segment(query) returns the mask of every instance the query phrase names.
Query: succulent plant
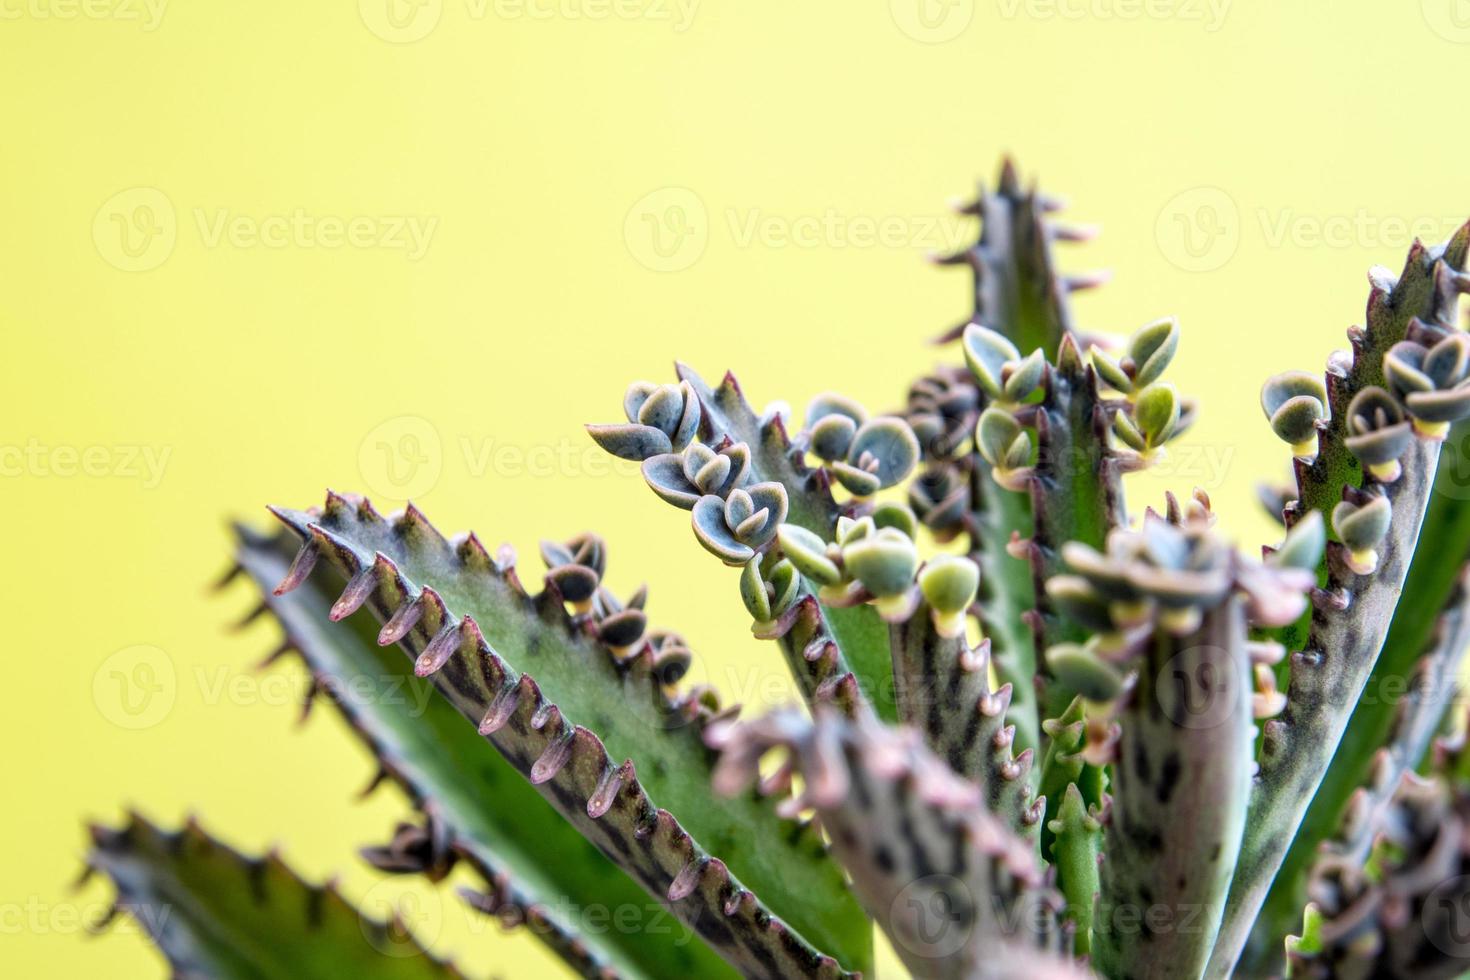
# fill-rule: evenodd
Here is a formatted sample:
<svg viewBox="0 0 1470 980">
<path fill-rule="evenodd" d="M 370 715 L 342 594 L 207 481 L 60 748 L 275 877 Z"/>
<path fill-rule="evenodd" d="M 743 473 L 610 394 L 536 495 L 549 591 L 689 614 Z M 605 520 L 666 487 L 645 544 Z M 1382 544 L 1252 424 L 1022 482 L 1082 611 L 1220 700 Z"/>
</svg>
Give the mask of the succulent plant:
<svg viewBox="0 0 1470 980">
<path fill-rule="evenodd" d="M 607 452 L 637 462 L 655 498 L 687 512 L 697 543 L 724 564 L 756 637 L 773 642 L 804 704 L 748 713 L 684 679 L 694 655 L 680 636 L 649 621 L 646 591 L 621 599 L 606 588 L 607 546 L 596 534 L 543 544 L 539 590 L 507 547 L 490 553 L 474 534 L 444 538 L 414 506 L 387 518 L 362 497 L 332 493 L 317 509 L 273 509 L 284 528 L 272 535 L 239 525 L 234 566 L 285 633 L 276 655 L 296 656 L 377 762 L 376 778 L 402 787 L 415 810 L 363 858 L 377 871 L 441 881 L 458 866 L 474 884 L 460 890 L 470 908 L 532 933 L 580 976 L 850 976 L 873 973 L 875 926 L 917 977 L 1455 976 L 1470 968 L 1470 753 L 1449 699 L 1470 634 L 1470 502 L 1437 466 L 1470 430 L 1470 339 L 1456 323 L 1470 224 L 1441 247 L 1413 246 L 1401 276 L 1374 271 L 1366 320 L 1321 376 L 1292 370 L 1266 380 L 1261 400 L 1271 431 L 1292 446 L 1295 485 L 1261 494 L 1282 523 L 1280 538 L 1253 558 L 1232 546 L 1199 489 L 1129 518 L 1123 477 L 1158 462 L 1199 411 L 1165 376 L 1182 343 L 1179 323 L 1160 318 L 1118 342 L 1076 332 L 1069 296 L 1103 277 L 1060 275 L 1053 245 L 1089 237 L 1055 220 L 1056 200 L 1023 187 L 1010 163 L 965 211 L 981 219 L 977 242 L 940 262 L 971 268 L 975 308 L 940 339 L 960 343 L 948 363 L 909 385 L 900 411 L 873 414 L 847 395 L 817 394 L 797 429 L 790 409 L 754 410 L 731 374 L 712 387 L 681 363 L 673 381 L 628 386 L 619 423 L 587 427 Z M 400 924 L 361 918 L 334 890 L 307 885 L 276 858 L 243 858 L 192 825 L 170 835 L 137 816 L 121 829 L 93 828 L 88 864 L 116 882 L 118 907 L 140 918 L 181 975 L 457 975 L 417 946 Z M 635 928 L 593 928 L 572 910 L 591 904 L 635 914 Z M 651 927 L 648 910 L 675 918 L 684 933 Z M 381 695 L 391 684 L 425 695 L 411 701 Z"/>
</svg>

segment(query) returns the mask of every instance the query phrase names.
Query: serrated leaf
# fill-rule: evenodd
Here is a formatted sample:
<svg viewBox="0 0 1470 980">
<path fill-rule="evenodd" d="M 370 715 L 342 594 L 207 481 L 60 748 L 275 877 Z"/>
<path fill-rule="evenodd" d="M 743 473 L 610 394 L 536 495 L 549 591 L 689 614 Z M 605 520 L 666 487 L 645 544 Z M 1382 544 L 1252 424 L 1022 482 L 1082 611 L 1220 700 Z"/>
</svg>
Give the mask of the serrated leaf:
<svg viewBox="0 0 1470 980">
<path fill-rule="evenodd" d="M 176 832 L 166 833 L 135 813 L 121 829 L 93 825 L 88 867 L 106 874 L 116 885 L 118 907 L 135 917 L 166 956 L 176 977 L 212 977 L 221 980 L 274 980 L 282 977 L 333 980 L 346 976 L 395 980 L 441 980 L 462 976 L 455 968 L 430 956 L 400 922 L 380 922 L 352 908 L 332 886 L 310 886 L 274 854 L 248 858 L 212 837 L 192 821 Z"/>
<path fill-rule="evenodd" d="M 1210 966 L 1210 976 L 1226 976 L 1232 969 L 1351 715 L 1339 706 L 1355 703 L 1370 676 L 1394 613 L 1423 519 L 1438 460 L 1438 447 L 1416 438 L 1400 461 L 1402 477 L 1382 489 L 1392 499 L 1393 519 L 1374 575 L 1353 576 L 1334 564 L 1332 547 L 1318 576 L 1325 587 L 1315 595 L 1310 613 L 1299 623 L 1275 632 L 1275 637 L 1302 654 L 1291 657 L 1287 709 L 1263 727 L 1261 770 L 1253 789 L 1247 831 L 1224 922 Z M 1348 448 L 1348 403 L 1363 390 L 1384 384 L 1383 359 L 1387 351 L 1405 338 L 1415 320 L 1454 324 L 1459 294 L 1467 287 L 1461 275 L 1470 245 L 1470 222 L 1444 246 L 1431 249 L 1414 242 L 1400 278 L 1374 277 L 1364 329 L 1352 332 L 1352 360 L 1335 359 L 1326 378 L 1330 413 L 1314 461 L 1297 463 L 1298 500 L 1287 511 L 1287 524 L 1313 509 L 1328 514 L 1344 497 L 1345 489 L 1363 485 L 1364 469 Z M 1346 594 L 1346 603 L 1327 600 Z"/>
<path fill-rule="evenodd" d="M 667 699 L 649 647 L 617 662 L 583 625 L 571 620 L 556 592 L 527 596 L 512 572 L 493 563 L 472 536 L 450 544 L 414 509 L 390 522 L 363 500 L 331 496 L 323 512 L 276 511 L 306 543 L 294 566 L 311 567 L 313 551 L 350 577 L 375 564 L 383 571 L 368 604 L 386 622 L 385 633 L 416 657 L 415 672 L 432 676 L 436 686 L 572 823 L 658 898 L 667 898 L 676 914 L 741 970 L 762 973 L 778 970 L 819 975 L 869 968 L 871 931 L 814 831 L 780 819 L 767 804 L 753 799 L 717 802 L 709 795 L 709 757 L 699 737 L 705 710 L 693 702 Z"/>
<path fill-rule="evenodd" d="M 763 422 L 747 402 L 733 376 L 727 375 L 718 388 L 711 388 L 690 368 L 682 363 L 675 366 L 680 379 L 690 385 L 702 404 L 701 439 L 714 446 L 726 439 L 750 445 L 752 480 L 778 482 L 786 488 L 788 503 L 787 521 L 807 530 L 826 541 L 832 541 L 840 511 L 822 472 L 808 467 L 791 444 L 780 417 Z M 837 647 L 837 675 L 851 671 L 858 679 L 860 687 L 884 718 L 896 717 L 892 699 L 882 696 L 890 669 L 890 653 L 886 643 L 887 628 L 873 608 L 864 604 L 845 608 L 824 608 L 819 610 Z M 788 652 L 787 663 L 806 689 L 813 689 L 802 679 L 806 669 Z"/>
<path fill-rule="evenodd" d="M 411 663 L 395 648 L 377 646 L 378 625 L 366 610 L 334 624 L 329 617 L 346 582 L 338 574 L 319 571 L 293 592 L 275 597 L 271 590 L 282 579 L 296 550 L 294 535 L 284 532 L 272 540 L 240 528 L 235 557 L 260 592 L 294 648 L 327 692 L 342 692 L 331 699 L 387 772 L 430 817 L 442 824 L 457 855 L 471 863 L 501 906 L 516 906 L 523 921 L 536 906 L 536 934 L 583 976 L 599 977 L 608 969 L 627 977 L 735 975 L 701 939 L 664 925 L 665 934 L 646 933 L 641 929 L 584 929 L 572 907 L 637 910 L 639 923 L 664 920 L 662 911 L 643 889 L 568 823 L 489 742 L 479 735 L 445 699 L 436 695 L 430 682 L 414 676 Z"/>
<path fill-rule="evenodd" d="M 738 795 L 761 773 L 761 761 L 772 751 L 783 756 L 778 774 L 801 777 L 803 790 L 795 805 L 813 807 L 832 837 L 834 852 L 851 873 L 854 891 L 891 939 L 900 958 L 918 977 L 1081 977 L 1082 973 L 1061 956 L 1066 938 L 1057 921 L 1060 899 L 1045 886 L 1031 846 L 986 812 L 979 787 L 961 778 L 910 734 L 882 724 L 866 711 L 849 718 L 820 705 L 812 722 L 793 711 L 776 712 L 748 723 L 711 728 L 710 739 L 725 751 L 715 777 L 722 792 Z"/>
</svg>

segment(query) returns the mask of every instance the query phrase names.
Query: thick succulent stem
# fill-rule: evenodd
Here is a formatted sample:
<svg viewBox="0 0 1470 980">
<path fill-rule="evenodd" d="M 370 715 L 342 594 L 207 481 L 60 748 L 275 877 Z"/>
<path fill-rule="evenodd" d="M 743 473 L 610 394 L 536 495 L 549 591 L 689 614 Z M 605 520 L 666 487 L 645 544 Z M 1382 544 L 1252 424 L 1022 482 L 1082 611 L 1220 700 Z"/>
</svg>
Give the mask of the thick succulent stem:
<svg viewBox="0 0 1470 980">
<path fill-rule="evenodd" d="M 1106 820 L 1106 857 L 1102 866 L 1100 899 L 1093 934 L 1094 960 L 1103 975 L 1134 978 L 1196 978 L 1204 971 L 1220 922 L 1244 823 L 1251 768 L 1251 683 L 1242 600 L 1234 598 L 1207 612 L 1198 630 L 1180 637 L 1157 628 L 1139 665 L 1136 685 L 1127 697 L 1120 717 L 1122 732 L 1112 786 L 1112 806 Z"/>
</svg>

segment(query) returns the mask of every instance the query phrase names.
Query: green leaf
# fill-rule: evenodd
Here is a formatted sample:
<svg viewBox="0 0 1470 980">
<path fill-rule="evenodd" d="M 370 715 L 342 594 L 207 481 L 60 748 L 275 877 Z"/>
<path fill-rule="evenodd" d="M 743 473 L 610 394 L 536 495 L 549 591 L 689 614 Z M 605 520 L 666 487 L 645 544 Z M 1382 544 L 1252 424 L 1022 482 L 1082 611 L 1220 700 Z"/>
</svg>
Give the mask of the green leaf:
<svg viewBox="0 0 1470 980">
<path fill-rule="evenodd" d="M 1069 962 L 1045 952 L 1060 948 L 1059 897 L 1046 888 L 1032 847 L 987 811 L 978 786 L 960 777 L 921 743 L 863 711 L 848 719 L 827 706 L 818 706 L 813 722 L 792 710 L 776 712 L 744 724 L 727 723 L 710 729 L 710 741 L 724 750 L 715 778 L 720 791 L 737 799 L 762 772 L 761 762 L 769 754 L 779 755 L 782 776 L 801 776 L 801 791 L 791 805 L 813 808 L 832 837 L 834 853 L 850 872 L 853 888 L 908 968 L 920 977 L 1025 977 L 1078 978 L 1082 972 Z"/>
<path fill-rule="evenodd" d="M 336 624 L 328 617 L 346 582 L 338 574 L 319 570 L 295 591 L 276 597 L 271 590 L 285 575 L 297 547 L 288 531 L 271 540 L 240 527 L 235 558 L 259 590 L 293 648 L 383 769 L 445 832 L 456 856 L 470 862 L 500 904 L 519 909 L 523 921 L 536 906 L 537 928 L 531 931 L 584 976 L 596 976 L 605 965 L 628 977 L 735 975 L 702 940 L 667 924 L 660 906 L 633 880 L 559 815 L 549 802 L 425 680 L 414 676 L 411 662 L 394 648 L 377 646 L 378 624 L 363 610 Z M 639 922 L 662 921 L 667 935 L 647 934 L 641 929 L 579 930 L 578 916 L 567 913 L 568 900 L 576 907 L 638 911 Z"/>
<path fill-rule="evenodd" d="M 1064 571 L 1061 554 L 1064 544 L 1079 542 L 1101 551 L 1110 529 L 1126 524 L 1121 468 L 1116 454 L 1108 447 L 1106 414 L 1101 407 L 1094 370 L 1083 362 L 1071 337 L 1063 340 L 1061 356 L 1049 376 L 1037 420 L 1038 457 L 1030 487 L 1035 529 L 1029 553 L 1037 581 L 1045 581 Z M 1036 597 L 1042 647 L 1086 643 L 1091 630 L 1061 609 L 1043 592 Z M 1062 713 L 1077 692 L 1055 683 L 1049 687 L 1043 710 L 1048 718 Z"/>
<path fill-rule="evenodd" d="M 714 946 L 740 970 L 767 971 L 773 959 L 783 971 L 828 976 L 846 970 L 870 970 L 871 932 L 814 830 L 785 821 L 760 800 L 714 801 L 709 788 L 710 759 L 700 737 L 710 712 L 694 700 L 668 697 L 650 646 L 617 660 L 585 624 L 571 620 L 559 594 L 551 589 L 533 598 L 523 591 L 511 567 L 493 561 L 472 535 L 450 544 L 412 507 L 393 521 L 379 516 L 365 500 L 330 495 L 323 512 L 276 511 L 305 542 L 282 588 L 290 590 L 321 557 L 349 577 L 372 575 L 366 594 L 371 609 L 388 623 L 380 639 L 400 642 L 415 659 L 415 672 L 426 676 L 574 825 Z"/>
<path fill-rule="evenodd" d="M 676 365 L 678 376 L 696 392 L 702 407 L 701 438 L 710 445 L 718 445 L 726 438 L 751 447 L 751 479 L 783 484 L 788 498 L 787 522 L 803 528 L 826 541 L 832 541 L 840 511 L 822 471 L 808 467 L 794 449 L 779 417 L 763 421 L 748 404 L 734 376 L 727 373 L 718 388 L 710 388 L 692 369 L 682 363 Z M 836 682 L 849 670 L 856 676 L 861 689 L 884 718 L 891 720 L 897 715 L 891 698 L 883 697 L 890 672 L 890 652 L 886 644 L 887 628 L 872 606 L 861 605 L 847 608 L 818 608 L 826 622 L 827 632 L 837 647 L 831 675 L 809 679 L 810 668 L 786 649 L 788 665 L 805 691 L 813 691 L 829 680 Z M 831 403 L 823 401 L 822 411 L 827 411 Z"/>
<path fill-rule="evenodd" d="M 1024 357 L 1039 348 L 1050 361 L 1056 358 L 1062 339 L 1074 329 L 1069 301 L 1071 293 L 1100 284 L 1104 276 L 1065 277 L 1059 273 L 1052 243 L 1058 239 L 1079 240 L 1090 236 L 1086 230 L 1061 226 L 1049 216 L 1060 207 L 1056 200 L 1034 189 L 1024 189 L 1011 159 L 1004 160 L 994 191 L 981 186 L 974 200 L 960 210 L 980 218 L 980 235 L 970 247 L 939 259 L 939 264 L 968 266 L 972 273 L 974 302 L 971 315 L 937 339 L 944 342 L 959 338 L 969 324 L 976 323 L 997 331 L 1009 339 Z"/>
<path fill-rule="evenodd" d="M 1392 526 L 1380 547 L 1377 571 L 1369 576 L 1352 576 L 1333 566 L 1332 547 L 1317 574 L 1327 590 L 1318 594 L 1301 621 L 1272 635 L 1302 655 L 1291 657 L 1287 712 L 1263 726 L 1259 777 L 1253 789 L 1246 837 L 1209 975 L 1222 978 L 1232 971 L 1273 881 L 1351 717 L 1341 706 L 1356 703 L 1378 659 L 1418 537 L 1438 459 L 1438 447 L 1416 438 L 1399 462 L 1403 475 L 1383 488 L 1393 508 Z M 1405 337 L 1415 320 L 1454 324 L 1459 294 L 1470 286 L 1461 275 L 1470 245 L 1470 222 L 1443 247 L 1428 249 L 1416 241 L 1397 280 L 1384 270 L 1374 270 L 1365 327 L 1352 332 L 1353 354 L 1350 363 L 1335 359 L 1328 376 L 1329 418 L 1319 439 L 1319 453 L 1310 463 L 1297 459 L 1297 500 L 1286 512 L 1288 526 L 1310 511 L 1331 512 L 1350 488 L 1364 485 L 1363 467 L 1349 448 L 1348 403 L 1363 390 L 1384 384 L 1383 356 Z M 1346 592 L 1349 600 L 1341 607 L 1323 597 Z"/>
<path fill-rule="evenodd" d="M 1366 687 L 1377 695 L 1359 700 L 1273 885 L 1255 927 L 1246 961 L 1249 965 L 1273 963 L 1280 954 L 1282 937 L 1297 926 L 1305 896 L 1306 877 L 1321 844 L 1340 828 L 1351 794 L 1369 781 L 1369 771 L 1378 748 L 1407 738 L 1395 749 L 1401 765 L 1414 766 L 1424 754 L 1433 731 L 1433 723 L 1405 726 L 1404 713 L 1417 705 L 1443 703 L 1446 680 L 1423 676 L 1425 667 L 1436 667 L 1451 679 L 1469 641 L 1462 634 L 1470 615 L 1463 607 L 1463 579 L 1470 556 L 1470 499 L 1466 499 L 1458 467 L 1465 439 L 1470 439 L 1470 424 L 1455 428 L 1442 451 L 1434 488 L 1419 540 L 1434 547 L 1417 547 L 1383 647 Z M 1412 677 L 1403 699 L 1389 695 Z"/>
<path fill-rule="evenodd" d="M 134 813 L 121 829 L 92 826 L 88 868 L 105 873 L 117 887 L 117 906 L 136 918 L 167 958 L 176 977 L 208 976 L 225 980 L 272 980 L 283 977 L 330 980 L 348 976 L 389 980 L 440 980 L 462 976 L 455 968 L 430 956 L 399 921 L 381 922 L 364 915 L 347 903 L 333 886 L 309 886 L 277 856 L 245 857 L 214 838 L 191 821 L 177 832 L 167 833 Z"/>
<path fill-rule="evenodd" d="M 894 688 L 902 722 L 919 732 L 930 750 L 957 773 L 981 785 L 987 809 L 1019 836 L 1031 837 L 1042 817 L 1045 805 L 1034 797 L 1032 779 L 1035 751 L 1029 747 L 1013 756 L 1014 731 L 1006 726 L 1006 713 L 1013 693 L 1008 687 L 992 691 L 988 676 L 989 642 L 971 651 L 963 629 L 954 634 L 941 631 L 929 605 L 921 602 L 909 617 L 890 626 L 890 642 L 896 653 L 893 665 Z M 969 566 L 967 559 L 953 559 Z"/>
</svg>

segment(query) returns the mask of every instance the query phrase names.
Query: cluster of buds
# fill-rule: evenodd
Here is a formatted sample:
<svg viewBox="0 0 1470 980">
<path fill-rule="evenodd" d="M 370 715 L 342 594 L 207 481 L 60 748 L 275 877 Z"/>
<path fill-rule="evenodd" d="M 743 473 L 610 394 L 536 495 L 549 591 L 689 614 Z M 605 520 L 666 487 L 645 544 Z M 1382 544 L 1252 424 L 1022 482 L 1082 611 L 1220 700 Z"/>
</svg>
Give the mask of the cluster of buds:
<svg viewBox="0 0 1470 980">
<path fill-rule="evenodd" d="M 829 543 L 797 525 L 783 525 L 777 534 L 783 559 L 818 587 L 819 598 L 829 606 L 848 606 L 870 601 L 887 621 L 900 622 L 910 618 L 922 601 L 928 606 L 937 630 L 944 636 L 958 636 L 964 632 L 964 616 L 976 597 L 980 575 L 978 567 L 971 559 L 943 554 L 922 565 L 914 538 L 918 521 L 907 507 L 894 503 L 882 503 L 871 514 L 856 519 L 840 518 L 835 542 Z"/>
<path fill-rule="evenodd" d="M 1096 345 L 1090 347 L 1091 362 L 1100 379 L 1110 388 L 1124 396 L 1121 403 L 1112 403 L 1112 432 L 1119 447 L 1129 454 L 1135 467 L 1148 465 L 1156 461 L 1165 443 L 1179 435 L 1188 426 L 1193 410 L 1172 385 L 1160 380 L 1178 351 L 1180 328 L 1175 318 L 1165 318 L 1146 325 L 1135 332 L 1125 344 L 1125 352 L 1118 360 Z"/>
<path fill-rule="evenodd" d="M 634 461 L 642 461 L 661 454 L 681 452 L 693 441 L 698 431 L 702 416 L 699 399 L 687 382 L 661 385 L 646 381 L 636 381 L 627 388 L 623 403 L 627 424 L 588 425 L 588 431 L 599 446 L 615 456 Z"/>
<path fill-rule="evenodd" d="M 894 416 L 868 417 L 866 410 L 853 400 L 831 392 L 815 397 L 807 409 L 807 427 L 799 439 L 806 450 L 818 459 L 830 478 L 843 486 L 856 497 L 865 497 L 898 484 L 912 472 L 920 456 L 919 441 L 906 421 Z"/>
<path fill-rule="evenodd" d="M 1091 630 L 1095 636 L 1085 645 L 1061 644 L 1047 650 L 1047 665 L 1070 688 L 1092 701 L 1110 701 L 1121 692 L 1125 665 L 1158 629 L 1171 636 L 1184 636 L 1198 630 L 1205 614 L 1237 592 L 1245 596 L 1247 617 L 1258 626 L 1282 626 L 1302 615 L 1325 544 L 1325 529 L 1319 513 L 1311 512 L 1293 527 L 1284 541 L 1259 564 L 1246 561 L 1212 531 L 1207 499 L 1197 494 L 1195 505 L 1175 522 L 1149 512 L 1139 530 L 1119 528 L 1110 533 L 1103 552 L 1077 542 L 1067 544 L 1061 553 L 1069 572 L 1048 579 L 1045 592 L 1060 612 Z M 1281 710 L 1268 668 L 1257 710 Z M 1250 651 L 1258 667 L 1280 658 L 1279 648 Z"/>
<path fill-rule="evenodd" d="M 1470 337 L 1460 331 L 1415 321 L 1409 331 L 1410 338 L 1393 345 L 1384 355 L 1382 367 L 1387 386 L 1366 386 L 1357 392 L 1347 406 L 1343 444 L 1379 483 L 1393 483 L 1401 474 L 1400 460 L 1415 438 L 1443 439 L 1451 423 L 1470 416 Z M 1330 419 L 1329 396 L 1322 378 L 1303 371 L 1290 371 L 1269 378 L 1262 390 L 1262 406 L 1275 434 L 1292 445 L 1295 456 L 1315 456 L 1318 433 Z"/>
<path fill-rule="evenodd" d="M 1124 397 L 1107 402 L 1115 446 L 1132 469 L 1154 463 L 1166 443 L 1183 432 L 1192 417 L 1192 406 L 1180 397 L 1173 386 L 1160 380 L 1178 349 L 1179 327 L 1172 318 L 1149 324 L 1133 334 L 1126 343 L 1126 353 L 1117 361 L 1094 344 L 1090 355 L 1098 376 L 1108 387 Z M 994 331 L 972 324 L 964 333 L 966 360 L 979 388 L 990 399 L 976 421 L 975 448 L 991 468 L 997 483 L 1010 490 L 1025 490 L 1032 475 L 1033 439 L 1029 430 L 1036 413 L 1037 394 L 1045 384 L 1048 367 L 1038 351 L 1022 359 L 1012 344 Z"/>
</svg>

